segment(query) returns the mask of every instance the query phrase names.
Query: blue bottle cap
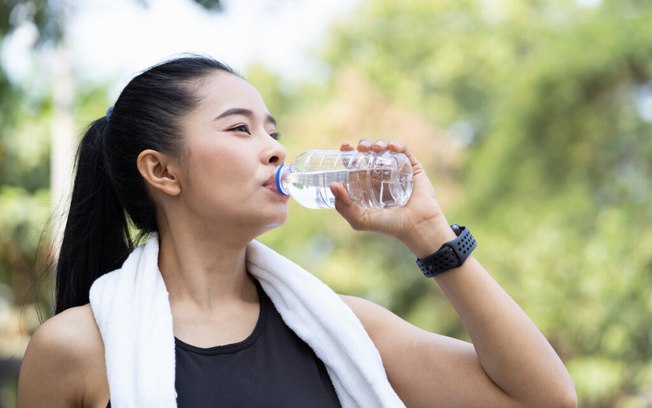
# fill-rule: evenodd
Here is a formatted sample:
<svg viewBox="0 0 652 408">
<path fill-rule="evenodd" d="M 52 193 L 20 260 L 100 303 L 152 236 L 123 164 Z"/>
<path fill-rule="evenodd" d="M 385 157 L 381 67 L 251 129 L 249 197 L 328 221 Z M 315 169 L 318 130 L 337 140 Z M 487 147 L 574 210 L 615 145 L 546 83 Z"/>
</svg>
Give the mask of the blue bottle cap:
<svg viewBox="0 0 652 408">
<path fill-rule="evenodd" d="M 282 186 L 281 179 L 281 175 L 282 171 L 285 166 L 283 163 L 282 165 L 278 166 L 275 173 L 275 179 L 277 191 L 282 195 L 286 196 L 288 195 L 284 190 Z"/>
</svg>

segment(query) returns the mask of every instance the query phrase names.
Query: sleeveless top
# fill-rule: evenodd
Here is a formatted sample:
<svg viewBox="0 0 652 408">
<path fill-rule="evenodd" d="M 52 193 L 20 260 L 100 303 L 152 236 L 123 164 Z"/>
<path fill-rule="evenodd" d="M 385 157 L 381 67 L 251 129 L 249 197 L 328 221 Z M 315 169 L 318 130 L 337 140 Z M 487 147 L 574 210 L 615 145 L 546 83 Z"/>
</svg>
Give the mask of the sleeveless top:
<svg viewBox="0 0 652 408">
<path fill-rule="evenodd" d="M 341 407 L 325 367 L 310 347 L 286 326 L 277 310 L 257 281 L 260 309 L 258 320 L 253 332 L 242 342 L 207 348 L 196 347 L 175 338 L 177 407 L 182 408 L 245 407 L 249 408 L 300 407 L 322 408 Z"/>
</svg>

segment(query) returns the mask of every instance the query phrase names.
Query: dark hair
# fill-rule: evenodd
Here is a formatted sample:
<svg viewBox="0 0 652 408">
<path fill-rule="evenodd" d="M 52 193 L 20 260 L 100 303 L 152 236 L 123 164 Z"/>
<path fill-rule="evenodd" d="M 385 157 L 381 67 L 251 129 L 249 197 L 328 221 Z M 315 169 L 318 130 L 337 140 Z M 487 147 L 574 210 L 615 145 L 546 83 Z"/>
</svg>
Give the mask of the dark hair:
<svg viewBox="0 0 652 408">
<path fill-rule="evenodd" d="M 89 302 L 89 290 L 96 278 L 119 267 L 134 247 L 135 240 L 130 233 L 131 223 L 139 230 L 141 237 L 157 230 L 155 207 L 147 192 L 145 183 L 136 166 L 137 157 L 145 148 L 167 153 L 178 154 L 181 148 L 180 119 L 195 109 L 201 100 L 197 92 L 202 80 L 218 70 L 235 74 L 230 67 L 209 57 L 199 56 L 183 56 L 154 66 L 134 77 L 124 89 L 107 117 L 100 118 L 91 124 L 82 139 L 77 153 L 76 172 L 70 207 L 56 269 L 55 313 Z"/>
</svg>

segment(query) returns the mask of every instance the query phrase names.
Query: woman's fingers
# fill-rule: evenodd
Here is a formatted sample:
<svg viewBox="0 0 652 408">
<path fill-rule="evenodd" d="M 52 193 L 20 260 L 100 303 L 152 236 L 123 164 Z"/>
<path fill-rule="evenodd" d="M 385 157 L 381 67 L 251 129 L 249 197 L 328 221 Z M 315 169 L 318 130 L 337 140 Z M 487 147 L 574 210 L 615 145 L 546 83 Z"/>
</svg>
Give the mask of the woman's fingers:
<svg viewBox="0 0 652 408">
<path fill-rule="evenodd" d="M 353 229 L 358 230 L 364 229 L 362 220 L 363 220 L 364 209 L 353 203 L 346 189 L 340 183 L 332 183 L 330 186 L 331 191 L 335 197 L 335 208 L 346 221 L 350 224 Z"/>
<path fill-rule="evenodd" d="M 373 143 L 371 140 L 367 139 L 360 139 L 357 146 L 357 150 L 360 152 L 367 152 L 371 150 Z"/>
<path fill-rule="evenodd" d="M 342 142 L 340 146 L 340 150 L 343 151 L 350 151 L 355 150 L 355 148 L 351 143 L 347 142 Z"/>
<path fill-rule="evenodd" d="M 373 151 L 379 153 L 386 151 L 390 151 L 393 153 L 405 153 L 408 149 L 404 142 L 400 141 L 389 141 L 385 139 L 379 139 L 375 141 L 371 141 L 370 139 L 360 139 L 357 146 L 357 150 L 361 152 Z M 347 146 L 347 151 L 352 146 L 350 143 L 346 142 L 341 144 L 343 146 Z M 340 150 L 344 150 L 342 146 Z"/>
</svg>

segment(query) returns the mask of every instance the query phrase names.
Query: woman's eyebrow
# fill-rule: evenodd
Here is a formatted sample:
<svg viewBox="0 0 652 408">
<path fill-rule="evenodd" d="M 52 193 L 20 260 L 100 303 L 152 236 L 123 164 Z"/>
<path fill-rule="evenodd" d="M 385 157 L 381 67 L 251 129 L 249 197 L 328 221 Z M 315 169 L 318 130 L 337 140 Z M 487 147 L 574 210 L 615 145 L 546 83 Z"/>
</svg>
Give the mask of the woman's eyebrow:
<svg viewBox="0 0 652 408">
<path fill-rule="evenodd" d="M 251 118 L 255 118 L 255 115 L 253 111 L 248 109 L 242 108 L 230 108 L 219 115 L 213 120 L 218 120 L 229 116 L 236 115 L 240 115 L 245 116 Z M 274 125 L 278 124 L 276 120 L 271 114 L 267 114 L 265 118 L 266 121 Z"/>
</svg>

